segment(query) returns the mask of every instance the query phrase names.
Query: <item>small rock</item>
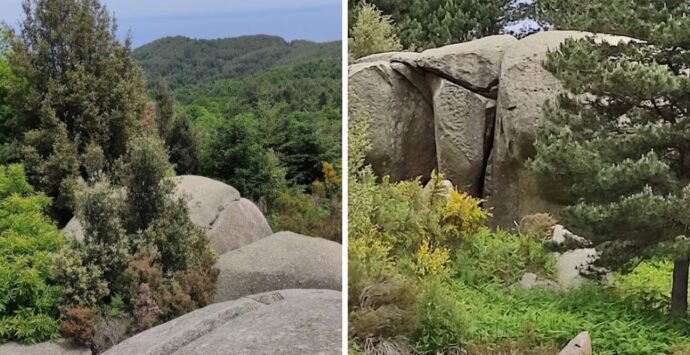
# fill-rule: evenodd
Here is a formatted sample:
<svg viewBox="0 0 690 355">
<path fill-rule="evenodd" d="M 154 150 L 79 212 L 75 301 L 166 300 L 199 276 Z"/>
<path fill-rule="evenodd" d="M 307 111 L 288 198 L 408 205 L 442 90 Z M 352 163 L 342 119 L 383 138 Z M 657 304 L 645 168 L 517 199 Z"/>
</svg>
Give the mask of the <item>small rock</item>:
<svg viewBox="0 0 690 355">
<path fill-rule="evenodd" d="M 584 331 L 579 334 L 568 343 L 559 353 L 559 355 L 592 355 L 592 347 L 590 335 L 587 331 Z"/>
<path fill-rule="evenodd" d="M 581 275 L 581 271 L 584 270 L 598 258 L 597 251 L 593 248 L 586 248 L 582 249 L 577 249 L 566 252 L 557 256 L 557 262 L 558 283 L 565 288 L 576 287 L 582 284 L 586 279 Z"/>
<path fill-rule="evenodd" d="M 591 246 L 591 242 L 586 239 L 571 232 L 562 225 L 556 224 L 553 228 L 551 236 L 548 240 L 545 241 L 545 246 L 552 250 L 561 252 L 574 249 L 583 248 Z"/>
<path fill-rule="evenodd" d="M 519 282 L 515 284 L 510 288 L 515 289 L 530 289 L 535 288 L 556 290 L 560 290 L 561 288 L 559 284 L 551 280 L 545 279 L 540 279 L 536 274 L 532 273 L 525 273 Z"/>
</svg>

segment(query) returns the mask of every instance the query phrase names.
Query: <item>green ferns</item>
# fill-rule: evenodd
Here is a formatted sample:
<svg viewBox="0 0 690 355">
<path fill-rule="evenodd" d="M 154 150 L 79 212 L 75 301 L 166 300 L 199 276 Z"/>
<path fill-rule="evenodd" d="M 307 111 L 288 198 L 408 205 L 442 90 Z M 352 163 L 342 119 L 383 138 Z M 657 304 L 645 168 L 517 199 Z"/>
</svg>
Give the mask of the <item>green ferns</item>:
<svg viewBox="0 0 690 355">
<path fill-rule="evenodd" d="M 60 294 L 60 287 L 51 282 L 51 254 L 59 250 L 64 245 L 64 239 L 54 224 L 44 213 L 50 204 L 50 199 L 41 193 L 35 193 L 32 187 L 27 182 L 22 165 L 0 166 L 0 341 L 17 340 L 27 343 L 33 343 L 58 337 L 58 325 L 56 320 L 58 299 Z"/>
</svg>

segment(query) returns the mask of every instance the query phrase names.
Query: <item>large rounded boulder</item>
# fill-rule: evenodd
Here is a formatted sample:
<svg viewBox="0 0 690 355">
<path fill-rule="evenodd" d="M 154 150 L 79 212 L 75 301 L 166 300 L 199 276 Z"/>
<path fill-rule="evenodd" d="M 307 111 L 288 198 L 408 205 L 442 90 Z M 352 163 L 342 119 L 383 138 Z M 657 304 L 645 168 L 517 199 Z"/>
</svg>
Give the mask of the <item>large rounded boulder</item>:
<svg viewBox="0 0 690 355">
<path fill-rule="evenodd" d="M 327 289 L 340 290 L 342 279 L 341 272 L 342 248 L 340 244 L 320 238 L 309 237 L 290 232 L 279 232 L 236 250 L 221 255 L 216 265 L 220 270 L 214 302 L 221 302 L 235 299 L 248 295 L 275 290 L 292 288 L 309 289 Z"/>
<path fill-rule="evenodd" d="M 304 290 L 295 289 L 277 291 L 245 297 L 240 299 L 210 305 L 138 334 L 113 347 L 104 354 L 111 355 L 128 354 L 151 355 L 214 355 L 239 354 L 342 354 L 341 339 L 342 296 L 340 291 L 326 290 Z"/>
<path fill-rule="evenodd" d="M 266 219 L 259 209 L 250 201 L 241 197 L 239 192 L 233 187 L 218 181 L 200 176 L 186 175 L 174 177 L 176 185 L 174 192 L 175 196 L 186 200 L 189 210 L 189 215 L 192 222 L 204 230 L 209 240 L 209 246 L 220 254 L 236 249 L 272 234 L 271 229 Z M 78 240 L 83 240 L 83 228 L 75 216 L 62 231 Z"/>
</svg>

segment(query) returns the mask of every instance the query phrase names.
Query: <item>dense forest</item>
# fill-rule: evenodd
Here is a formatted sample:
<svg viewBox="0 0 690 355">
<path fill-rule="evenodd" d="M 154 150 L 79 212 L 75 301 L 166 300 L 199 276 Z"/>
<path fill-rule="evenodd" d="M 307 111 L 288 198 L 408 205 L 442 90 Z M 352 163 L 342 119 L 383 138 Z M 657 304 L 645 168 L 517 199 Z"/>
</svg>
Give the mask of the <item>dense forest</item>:
<svg viewBox="0 0 690 355">
<path fill-rule="evenodd" d="M 529 14 L 545 29 L 586 31 L 627 36 L 641 40 L 613 44 L 585 36 L 551 46 L 538 69 L 551 75 L 568 91 L 544 103 L 543 117 L 530 117 L 537 127 L 536 138 L 528 148 L 532 156 L 522 162 L 562 207 L 557 214 L 537 213 L 516 221 L 513 229 L 489 228 L 493 213 L 481 199 L 469 195 L 459 186 L 447 186 L 442 175 L 433 173 L 427 185 L 418 180 L 393 182 L 386 176 L 377 176 L 365 158 L 372 148 L 371 127 L 379 118 L 371 115 L 362 99 L 351 93 L 349 103 L 349 323 L 350 353 L 557 354 L 577 333 L 588 331 L 595 354 L 688 354 L 690 347 L 688 320 L 688 177 L 688 102 L 690 83 L 688 76 L 688 36 L 690 7 L 683 1 L 535 0 L 516 10 L 512 1 L 421 1 L 377 0 L 364 2 L 352 1 L 349 34 L 350 60 L 375 53 L 404 50 L 417 51 L 508 32 L 507 21 Z M 597 246 L 598 256 L 588 280 L 578 287 L 562 288 L 556 283 L 559 251 L 550 240 L 555 223 L 564 224 Z M 541 286 L 521 287 L 526 274 L 535 275 Z M 541 79 L 525 75 L 519 79 L 532 85 Z M 609 283 L 596 279 L 611 270 Z"/>
<path fill-rule="evenodd" d="M 149 79 L 149 88 L 154 88 L 157 78 L 165 77 L 173 88 L 223 79 L 239 79 L 272 68 L 301 63 L 316 59 L 328 59 L 337 61 L 341 55 L 341 46 L 339 41 L 327 43 L 317 43 L 299 40 L 288 42 L 278 36 L 254 35 L 213 40 L 193 39 L 180 36 L 162 38 L 137 48 L 133 52 L 134 57 Z"/>
<path fill-rule="evenodd" d="M 177 172 L 198 174 L 224 181 L 258 203 L 277 230 L 287 230 L 339 240 L 340 198 L 338 193 L 341 129 L 341 87 L 340 42 L 318 43 L 303 41 L 286 42 L 280 38 L 269 36 L 247 36 L 237 38 L 214 40 L 195 40 L 181 37 L 163 38 L 134 50 L 133 56 L 146 73 L 151 98 L 156 101 L 156 119 L 171 121 L 157 126 L 170 126 L 168 137 L 172 163 L 177 163 Z"/>
</svg>

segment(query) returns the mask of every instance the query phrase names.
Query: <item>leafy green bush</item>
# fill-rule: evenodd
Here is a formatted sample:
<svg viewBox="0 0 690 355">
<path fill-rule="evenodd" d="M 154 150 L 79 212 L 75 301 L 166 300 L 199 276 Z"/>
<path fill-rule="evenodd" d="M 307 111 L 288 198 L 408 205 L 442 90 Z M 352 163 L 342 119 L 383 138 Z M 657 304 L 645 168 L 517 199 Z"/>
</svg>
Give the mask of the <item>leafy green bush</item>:
<svg viewBox="0 0 690 355">
<path fill-rule="evenodd" d="M 51 278 L 51 254 L 57 252 L 66 241 L 54 224 L 44 213 L 50 204 L 50 199 L 41 193 L 35 193 L 33 189 L 27 182 L 25 174 L 21 165 L 0 166 L 0 343 L 13 339 L 28 343 L 32 343 L 57 337 L 58 333 L 57 317 L 57 305 L 61 292 L 61 286 Z"/>
<path fill-rule="evenodd" d="M 469 332 L 472 322 L 466 306 L 462 300 L 457 295 L 458 290 L 447 283 L 440 277 L 434 277 L 425 282 L 422 289 L 419 303 L 424 307 L 420 310 L 421 316 L 421 326 L 414 339 L 416 347 L 419 351 L 426 353 L 441 353 L 449 351 L 454 348 L 460 349 Z"/>
<path fill-rule="evenodd" d="M 670 308 L 670 304 L 671 300 L 670 293 L 672 281 L 673 265 L 673 261 L 658 259 L 655 259 L 643 262 L 637 266 L 629 274 L 615 274 L 616 286 L 623 294 L 626 299 L 633 307 L 643 310 L 653 309 L 662 312 L 667 312 Z"/>
<path fill-rule="evenodd" d="M 544 250 L 541 242 L 527 237 L 513 234 L 500 230 L 493 232 L 485 228 L 467 239 L 460 247 L 457 253 L 453 268 L 458 278 L 470 284 L 479 284 L 491 281 L 498 281 L 505 285 L 510 285 L 518 281 L 524 273 L 531 272 L 546 278 L 553 278 L 555 274 L 555 259 L 552 254 Z"/>
</svg>

